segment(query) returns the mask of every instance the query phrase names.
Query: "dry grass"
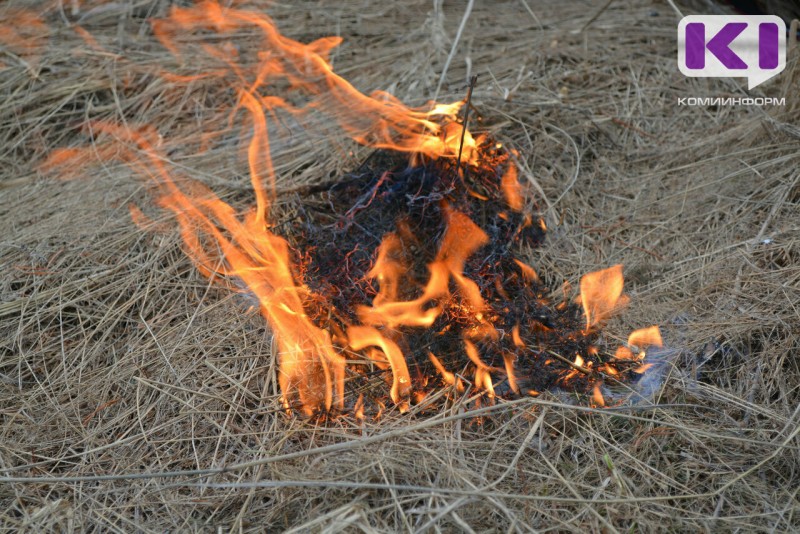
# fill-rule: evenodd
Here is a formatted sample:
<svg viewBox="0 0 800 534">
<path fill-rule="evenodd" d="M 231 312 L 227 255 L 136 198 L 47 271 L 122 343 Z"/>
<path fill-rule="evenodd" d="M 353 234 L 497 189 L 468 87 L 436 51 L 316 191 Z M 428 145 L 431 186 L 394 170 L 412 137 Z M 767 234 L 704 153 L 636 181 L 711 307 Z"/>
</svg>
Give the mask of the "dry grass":
<svg viewBox="0 0 800 534">
<path fill-rule="evenodd" d="M 80 127 L 88 118 L 154 124 L 165 138 L 162 150 L 182 173 L 199 180 L 242 209 L 251 201 L 242 154 L 234 131 L 200 154 L 198 132 L 221 128 L 232 94 L 208 81 L 172 86 L 155 74 L 161 66 L 180 68 L 151 37 L 146 17 L 164 13 L 166 1 L 142 0 L 130 3 L 62 2 L 35 11 L 44 13 L 45 27 L 33 25 L 23 44 L 0 40 L 0 266 L 0 524 L 8 530 L 231 530 L 495 531 L 796 531 L 800 526 L 800 363 L 800 128 L 798 50 L 786 72 L 754 93 L 787 97 L 786 107 L 679 108 L 678 96 L 744 95 L 741 81 L 686 79 L 675 69 L 675 14 L 666 1 L 615 2 L 582 33 L 571 33 L 590 19 L 597 4 L 575 0 L 475 5 L 442 85 L 440 100 L 460 99 L 470 72 L 482 75 L 473 99 L 493 133 L 521 151 L 521 162 L 546 198 L 538 198 L 551 228 L 546 246 L 532 252 L 532 263 L 555 283 L 622 261 L 633 305 L 607 329 L 610 343 L 635 327 L 659 323 L 675 356 L 653 403 L 593 411 L 554 395 L 497 404 L 479 418 L 458 405 L 432 418 L 390 413 L 379 422 L 359 424 L 345 416 L 323 427 L 281 413 L 270 333 L 245 299 L 202 278 L 186 259 L 170 218 L 151 205 L 143 183 L 121 164 L 109 163 L 76 180 L 52 179 L 75 170 L 64 166 L 44 176 L 39 167 L 51 149 L 85 144 Z M 335 68 L 362 90 L 388 89 L 407 102 L 422 103 L 435 92 L 465 5 L 418 2 L 341 2 L 333 9 L 310 3 L 265 7 L 286 34 L 304 41 L 338 32 L 346 41 L 334 55 Z M 366 152 L 324 132 L 300 132 L 276 149 L 283 188 L 354 168 Z M 126 205 L 133 200 L 160 225 L 153 233 L 133 226 Z M 3 23 L 26 20 L 5 4 L 0 10 Z M 99 42 L 94 50 L 74 29 L 77 21 Z"/>
</svg>

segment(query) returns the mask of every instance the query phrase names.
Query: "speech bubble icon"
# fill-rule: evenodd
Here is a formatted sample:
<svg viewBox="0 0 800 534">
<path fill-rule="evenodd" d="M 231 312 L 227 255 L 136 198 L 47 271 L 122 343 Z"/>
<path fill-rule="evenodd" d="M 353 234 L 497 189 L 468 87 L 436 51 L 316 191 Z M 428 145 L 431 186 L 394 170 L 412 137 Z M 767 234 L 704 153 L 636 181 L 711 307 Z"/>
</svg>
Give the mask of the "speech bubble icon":
<svg viewBox="0 0 800 534">
<path fill-rule="evenodd" d="M 747 77 L 749 91 L 785 70 L 786 62 L 786 24 L 781 18 L 773 15 L 746 16 L 730 15 L 692 15 L 683 18 L 678 24 L 678 63 L 680 72 L 689 77 Z"/>
</svg>

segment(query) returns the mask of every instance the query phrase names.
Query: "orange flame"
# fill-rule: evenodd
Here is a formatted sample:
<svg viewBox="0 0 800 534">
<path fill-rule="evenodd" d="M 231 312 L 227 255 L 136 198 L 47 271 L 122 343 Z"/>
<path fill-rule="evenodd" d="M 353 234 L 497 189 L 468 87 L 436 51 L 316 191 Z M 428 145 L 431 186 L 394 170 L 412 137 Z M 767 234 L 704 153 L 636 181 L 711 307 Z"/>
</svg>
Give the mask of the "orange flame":
<svg viewBox="0 0 800 534">
<path fill-rule="evenodd" d="M 539 277 L 534 268 L 520 261 L 515 259 L 514 261 L 520 269 L 524 280 L 529 283 L 538 282 L 540 281 Z"/>
<path fill-rule="evenodd" d="M 596 382 L 593 389 L 592 398 L 592 404 L 596 407 L 604 407 L 606 404 L 603 396 L 601 390 L 601 382 Z"/>
<path fill-rule="evenodd" d="M 207 69 L 202 75 L 223 76 L 239 90 L 240 102 L 252 119 L 253 135 L 248 148 L 251 181 L 256 197 L 256 210 L 243 221 L 237 220 L 231 208 L 208 192 L 204 198 L 193 199 L 179 192 L 165 172 L 160 175 L 170 192 L 162 198 L 162 204 L 176 212 L 189 253 L 208 275 L 213 262 L 202 234 L 209 234 L 221 249 L 224 257 L 224 274 L 239 276 L 260 299 L 263 312 L 281 345 L 281 387 L 286 403 L 296 394 L 306 411 L 343 405 L 343 357 L 333 349 L 329 335 L 312 324 L 303 309 L 303 289 L 292 277 L 286 241 L 268 231 L 267 222 L 271 202 L 275 196 L 275 173 L 270 150 L 270 120 L 280 109 L 300 118 L 317 111 L 333 118 L 339 129 L 361 144 L 411 153 L 430 158 L 455 158 L 460 141 L 462 129 L 453 123 L 462 104 L 432 104 L 427 111 L 411 109 L 384 91 L 365 96 L 332 71 L 329 54 L 342 40 L 333 36 L 304 44 L 281 35 L 270 18 L 262 13 L 224 7 L 208 0 L 190 8 L 173 7 L 169 18 L 152 22 L 156 37 L 179 58 L 190 48 L 194 31 L 212 31 L 225 38 L 243 29 L 257 28 L 263 38 L 256 68 L 251 71 L 239 62 L 235 47 L 206 38 L 201 45 L 207 54 L 219 60 L 221 69 Z M 477 311 L 482 303 L 476 284 L 462 276 L 464 260 L 488 238 L 466 217 L 453 211 L 437 260 L 430 267 L 432 276 L 422 296 L 414 302 L 396 302 L 399 280 L 406 269 L 394 255 L 400 243 L 396 236 L 386 236 L 371 274 L 380 282 L 380 291 L 371 308 L 362 308 L 359 313 L 365 326 L 351 326 L 346 333 L 353 350 L 377 346 L 389 361 L 393 377 L 391 397 L 404 410 L 412 385 L 400 347 L 371 325 L 430 325 L 440 310 L 422 308 L 432 300 L 446 295 L 448 277 L 454 278 L 465 300 Z M 462 161 L 477 163 L 476 140 L 467 131 Z M 288 92 L 301 98 L 291 99 L 261 93 L 262 88 L 288 84 Z M 455 247 L 464 239 L 471 239 L 472 245 Z M 231 237 L 226 237 L 218 228 L 219 224 Z"/>
<path fill-rule="evenodd" d="M 620 347 L 616 350 L 615 357 L 618 360 L 642 360 L 645 356 L 645 351 L 649 346 L 663 347 L 663 341 L 658 326 L 650 326 L 650 327 L 639 329 L 634 331 L 629 335 L 627 346 Z M 638 356 L 633 353 L 632 347 L 638 350 Z"/>
<path fill-rule="evenodd" d="M 507 170 L 501 180 L 501 188 L 504 194 L 507 203 L 510 209 L 517 212 L 522 212 L 524 205 L 522 187 L 518 180 L 517 174 L 517 169 L 514 163 L 510 162 Z"/>
<path fill-rule="evenodd" d="M 168 173 L 147 135 L 147 131 L 137 132 L 104 123 L 95 123 L 96 130 L 136 143 L 148 157 L 151 176 L 158 186 L 159 204 L 175 214 L 188 255 L 202 273 L 210 277 L 236 277 L 242 280 L 258 298 L 262 313 L 272 328 L 279 348 L 281 361 L 279 381 L 287 407 L 294 392 L 298 395 L 303 410 L 309 414 L 320 407 L 344 407 L 344 358 L 333 349 L 329 333 L 316 327 L 304 311 L 301 286 L 296 285 L 290 269 L 289 248 L 285 240 L 267 231 L 263 221 L 263 209 L 238 218 L 232 207 L 198 184 L 194 184 L 191 197 L 179 188 Z"/>
<path fill-rule="evenodd" d="M 652 326 L 636 330 L 631 333 L 628 338 L 628 345 L 643 349 L 644 349 L 650 346 L 663 347 L 663 342 L 660 330 L 658 326 Z"/>
<path fill-rule="evenodd" d="M 519 394 L 520 390 L 517 381 L 516 375 L 514 369 L 514 364 L 516 359 L 514 355 L 509 353 L 504 353 L 503 356 L 509 387 L 515 394 Z"/>
<path fill-rule="evenodd" d="M 475 365 L 475 386 L 486 391 L 490 399 L 494 397 L 495 393 L 490 373 L 491 368 L 484 363 L 480 358 L 477 347 L 469 341 L 465 339 L 464 343 L 467 356 Z"/>
<path fill-rule="evenodd" d="M 405 412 L 408 408 L 408 398 L 411 392 L 411 381 L 407 366 L 402 352 L 398 345 L 384 336 L 375 328 L 368 326 L 351 326 L 347 332 L 350 345 L 356 351 L 372 346 L 380 347 L 391 366 L 393 383 L 391 389 L 390 395 L 393 401 Z"/>
<path fill-rule="evenodd" d="M 270 212 L 276 196 L 277 175 L 270 143 L 271 132 L 287 113 L 299 124 L 321 124 L 310 117 L 317 113 L 332 119 L 320 128 L 335 128 L 360 144 L 408 153 L 413 161 L 457 157 L 463 137 L 462 163 L 480 165 L 479 141 L 456 122 L 462 103 L 430 104 L 424 108 L 410 108 L 385 91 L 364 95 L 333 71 L 330 52 L 342 42 L 339 37 L 326 37 L 305 45 L 280 34 L 271 19 L 263 13 L 225 7 L 211 0 L 187 8 L 173 7 L 169 18 L 152 21 L 155 36 L 182 64 L 180 73 L 161 73 L 170 84 L 216 77 L 238 97 L 235 112 L 243 111 L 253 132 L 246 147 L 250 178 L 256 201 L 253 211 L 242 215 L 199 183 L 172 178 L 158 152 L 154 128 L 135 129 L 104 123 L 91 123 L 93 132 L 135 145 L 139 150 L 121 151 L 115 143 L 97 139 L 91 150 L 102 159 L 124 158 L 150 177 L 159 205 L 171 211 L 177 220 L 186 251 L 201 273 L 217 281 L 232 277 L 241 280 L 258 300 L 261 312 L 270 326 L 278 345 L 279 381 L 284 407 L 299 406 L 305 413 L 344 408 L 345 362 L 342 345 L 363 353 L 389 376 L 391 398 L 401 411 L 408 411 L 411 397 L 423 400 L 424 393 L 413 391 L 411 377 L 401 346 L 403 328 L 429 327 L 446 311 L 455 310 L 468 326 L 464 330 L 464 352 L 474 366 L 474 386 L 492 399 L 496 395 L 491 374 L 504 371 L 486 364 L 473 340 L 498 340 L 500 336 L 477 284 L 463 273 L 468 260 L 490 241 L 488 236 L 468 215 L 442 204 L 446 225 L 435 259 L 427 265 L 429 276 L 425 286 L 413 287 L 403 231 L 384 235 L 368 277 L 377 282 L 378 290 L 370 305 L 355 307 L 359 324 L 337 325 L 332 334 L 315 325 L 305 308 L 313 294 L 292 267 L 288 242 L 270 230 Z M 585 275 L 579 282 L 587 332 L 624 304 L 622 265 Z M 523 212 L 524 194 L 515 164 L 510 163 L 499 184 L 510 211 Z M 69 148 L 54 152 L 39 169 L 46 171 L 64 168 L 84 159 L 88 149 Z M 260 51 L 248 60 L 228 38 L 254 28 L 261 34 Z M 632 332 L 627 344 L 641 348 L 662 343 L 659 330 L 655 327 Z M 516 372 L 517 354 L 502 352 L 509 389 L 521 394 Z M 445 382 L 464 392 L 462 381 L 431 352 L 428 358 Z M 217 63 L 192 73 L 191 48 L 199 47 Z M 516 261 L 526 284 L 539 283 L 538 275 L 532 267 Z M 517 353 L 527 350 L 517 323 L 510 332 Z M 131 216 L 139 225 L 154 226 L 139 209 L 131 208 Z M 356 420 L 364 419 L 364 398 L 360 395 L 355 405 Z M 597 407 L 605 404 L 597 382 L 592 399 Z M 272 87 L 280 87 L 284 97 L 268 93 Z M 575 366 L 582 367 L 585 360 L 576 353 Z M 147 165 L 138 165 L 144 153 Z M 526 226 L 534 224 L 526 214 Z M 203 32 L 203 40 L 192 37 Z"/>
<path fill-rule="evenodd" d="M 519 348 L 524 348 L 525 344 L 522 340 L 520 335 L 519 324 L 516 324 L 512 329 L 512 340 L 515 346 Z"/>
<path fill-rule="evenodd" d="M 333 118 L 339 129 L 360 144 L 437 158 L 458 156 L 462 128 L 454 123 L 462 103 L 442 104 L 431 103 L 427 111 L 409 108 L 389 93 L 377 91 L 366 97 L 333 71 L 329 53 L 343 41 L 340 37 L 325 37 L 308 44 L 301 43 L 280 34 L 271 18 L 260 12 L 224 7 L 214 1 L 208 0 L 189 8 L 173 7 L 169 18 L 153 21 L 153 30 L 158 40 L 179 59 L 191 48 L 193 32 L 212 31 L 223 37 L 231 37 L 239 30 L 256 29 L 260 31 L 262 40 L 254 75 L 248 78 L 248 68 L 237 62 L 236 48 L 226 41 L 216 45 L 208 38 L 200 45 L 207 55 L 217 59 L 226 70 L 216 74 L 231 79 L 242 94 L 250 94 L 259 105 L 273 113 L 280 108 L 298 117 L 313 112 L 321 112 Z M 257 93 L 263 87 L 288 84 L 288 91 L 306 98 L 305 106 L 296 105 L 286 99 L 273 95 L 265 96 Z M 471 135 L 466 135 L 462 160 L 476 165 L 478 159 L 477 142 Z M 203 75 L 215 74 L 204 66 Z M 243 102 L 252 111 L 254 102 Z M 259 157 L 268 158 L 266 150 Z"/>
<path fill-rule="evenodd" d="M 580 300 L 583 306 L 586 319 L 586 331 L 590 330 L 594 326 L 606 320 L 614 313 L 627 304 L 628 298 L 622 294 L 624 282 L 622 271 L 623 267 L 620 263 L 609 268 L 584 275 L 580 281 Z"/>
<path fill-rule="evenodd" d="M 364 422 L 364 399 L 363 394 L 360 393 L 354 406 L 354 415 L 356 420 L 360 422 Z"/>
<path fill-rule="evenodd" d="M 460 379 L 453 373 L 447 370 L 438 358 L 432 353 L 428 352 L 429 359 L 439 373 L 446 384 L 456 387 L 456 391 L 460 392 L 464 392 L 464 387 Z"/>
<path fill-rule="evenodd" d="M 382 325 L 392 328 L 399 326 L 430 326 L 443 311 L 440 305 L 429 306 L 434 300 L 449 296 L 448 282 L 451 278 L 455 281 L 464 301 L 478 315 L 485 305 L 477 284 L 463 275 L 464 264 L 473 253 L 488 242 L 488 236 L 466 216 L 454 210 L 446 209 L 447 228 L 435 260 L 429 266 L 430 277 L 421 296 L 411 301 L 395 301 L 399 279 L 406 271 L 405 266 L 397 259 L 400 242 L 395 234 L 389 234 L 379 247 L 378 257 L 369 275 L 381 282 L 381 288 L 371 307 L 361 306 L 356 309 L 363 324 Z"/>
</svg>

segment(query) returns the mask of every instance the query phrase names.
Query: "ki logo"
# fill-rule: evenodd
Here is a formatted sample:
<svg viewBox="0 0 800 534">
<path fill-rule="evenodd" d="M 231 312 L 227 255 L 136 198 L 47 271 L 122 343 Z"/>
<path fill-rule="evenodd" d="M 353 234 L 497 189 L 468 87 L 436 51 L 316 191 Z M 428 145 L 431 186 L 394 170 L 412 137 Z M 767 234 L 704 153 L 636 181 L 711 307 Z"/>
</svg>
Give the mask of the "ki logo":
<svg viewBox="0 0 800 534">
<path fill-rule="evenodd" d="M 748 89 L 752 89 L 783 71 L 786 64 L 786 24 L 780 17 L 770 15 L 764 16 L 751 16 L 715 15 L 707 16 L 694 15 L 685 17 L 678 24 L 678 63 L 681 73 L 690 77 L 748 77 Z"/>
</svg>

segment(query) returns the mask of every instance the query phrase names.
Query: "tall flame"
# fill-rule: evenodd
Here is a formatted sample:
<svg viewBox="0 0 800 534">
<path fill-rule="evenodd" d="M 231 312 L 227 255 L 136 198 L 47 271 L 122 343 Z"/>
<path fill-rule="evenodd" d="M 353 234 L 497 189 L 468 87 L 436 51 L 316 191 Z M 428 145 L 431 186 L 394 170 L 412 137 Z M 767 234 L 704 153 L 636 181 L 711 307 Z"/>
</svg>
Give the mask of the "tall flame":
<svg viewBox="0 0 800 534">
<path fill-rule="evenodd" d="M 165 187 L 160 203 L 176 214 L 190 256 L 205 273 L 239 277 L 259 299 L 262 313 L 274 331 L 280 351 L 280 385 L 287 406 L 295 397 L 306 412 L 343 406 L 344 358 L 334 348 L 329 334 L 313 324 L 303 308 L 304 287 L 291 274 L 288 243 L 268 230 L 269 208 L 275 196 L 276 176 L 270 149 L 270 121 L 283 111 L 308 124 L 310 113 L 323 113 L 356 142 L 430 158 L 454 158 L 458 150 L 461 130 L 454 122 L 462 103 L 430 105 L 428 110 L 412 109 L 384 91 L 365 96 L 333 71 L 329 55 L 342 39 L 330 36 L 305 45 L 280 34 L 271 18 L 262 13 L 225 7 L 214 1 L 204 1 L 191 8 L 173 7 L 169 18 L 153 21 L 153 29 L 160 42 L 180 59 L 192 42 L 191 35 L 200 31 L 213 32 L 224 38 L 244 29 L 259 29 L 262 40 L 255 67 L 246 66 L 230 44 L 205 38 L 201 46 L 207 54 L 218 59 L 223 68 L 207 70 L 197 76 L 220 76 L 237 89 L 242 107 L 251 117 L 253 134 L 247 151 L 252 185 L 256 196 L 256 210 L 240 220 L 229 206 L 208 191 L 201 197 L 186 195 L 178 188 L 154 156 L 150 160 L 159 170 L 159 180 Z M 392 258 L 398 247 L 397 237 L 388 236 L 380 249 L 373 275 L 380 279 L 381 292 L 370 307 L 360 311 L 365 326 L 353 326 L 347 330 L 348 343 L 355 350 L 377 346 L 390 364 L 393 377 L 391 398 L 402 407 L 406 404 L 411 385 L 407 367 L 399 346 L 371 325 L 430 324 L 437 309 L 422 310 L 425 304 L 447 293 L 447 279 L 453 276 L 472 307 L 479 308 L 481 300 L 476 286 L 461 275 L 464 260 L 485 238 L 478 237 L 474 245 L 458 253 L 451 242 L 462 237 L 464 227 L 474 231 L 466 217 L 454 212 L 440 255 L 431 267 L 431 279 L 421 298 L 412 302 L 396 303 L 398 278 L 403 275 L 403 264 Z M 478 157 L 475 140 L 467 131 L 462 159 L 474 165 Z M 287 98 L 264 93 L 269 87 L 286 87 Z M 221 259 L 210 252 L 218 246 Z M 154 154 L 150 147 L 143 146 L 148 154 Z"/>
<path fill-rule="evenodd" d="M 430 103 L 429 110 L 409 108 L 389 93 L 379 90 L 366 97 L 333 71 L 329 53 L 343 41 L 338 37 L 325 37 L 304 45 L 279 33 L 272 19 L 264 13 L 225 7 L 212 0 L 207 0 L 188 8 L 174 6 L 168 18 L 153 21 L 153 30 L 160 42 L 180 59 L 184 50 L 191 46 L 193 33 L 201 31 L 214 32 L 220 37 L 232 37 L 238 30 L 259 29 L 262 39 L 255 66 L 246 65 L 243 59 L 238 63 L 236 48 L 226 41 L 204 40 L 201 46 L 208 55 L 218 59 L 223 69 L 205 70 L 198 77 L 219 76 L 231 81 L 240 92 L 246 106 L 256 120 L 258 133 L 266 138 L 267 130 L 262 118 L 265 112 L 275 116 L 278 110 L 290 113 L 303 123 L 303 116 L 317 112 L 325 114 L 336 123 L 339 129 L 361 144 L 436 158 L 457 156 L 462 128 L 453 123 L 463 103 L 441 104 Z M 463 160 L 475 164 L 478 157 L 475 140 L 468 133 L 464 145 Z M 269 152 L 264 145 L 257 154 L 250 153 L 251 162 L 261 159 L 266 171 L 270 171 Z M 292 99 L 262 94 L 261 89 L 285 86 Z M 274 179 L 274 174 L 267 172 L 258 178 Z M 298 96 L 304 98 L 304 105 L 295 104 Z"/>
<path fill-rule="evenodd" d="M 440 201 L 445 224 L 434 259 L 427 264 L 428 279 L 417 284 L 412 278 L 409 239 L 402 227 L 384 236 L 367 277 L 379 287 L 371 303 L 355 307 L 357 323 L 334 328 L 332 334 L 316 325 L 305 309 L 314 296 L 292 265 L 288 241 L 271 231 L 270 220 L 278 182 L 270 142 L 271 130 L 288 114 L 299 124 L 321 124 L 311 116 L 319 113 L 357 143 L 411 154 L 412 163 L 423 159 L 456 158 L 462 142 L 462 128 L 456 121 L 462 103 L 431 104 L 425 109 L 409 108 L 385 91 L 364 95 L 333 71 L 330 53 L 342 40 L 332 36 L 304 44 L 281 35 L 270 18 L 262 13 L 225 7 L 211 0 L 187 8 L 173 7 L 169 18 L 152 21 L 155 36 L 184 64 L 181 74 L 161 73 L 166 80 L 180 82 L 212 77 L 234 90 L 238 100 L 230 119 L 243 110 L 252 131 L 247 147 L 249 175 L 257 204 L 243 216 L 205 187 L 195 182 L 175 180 L 166 168 L 152 128 L 130 128 L 102 122 L 90 123 L 93 131 L 134 145 L 138 149 L 122 153 L 98 140 L 91 149 L 106 159 L 123 156 L 150 177 L 158 204 L 174 213 L 188 255 L 203 274 L 213 279 L 234 278 L 241 280 L 258 300 L 261 312 L 273 331 L 279 351 L 279 382 L 285 407 L 297 406 L 309 415 L 319 410 L 344 409 L 345 350 L 363 351 L 376 367 L 391 372 L 391 400 L 404 412 L 413 398 L 411 375 L 403 351 L 403 329 L 430 327 L 446 312 L 456 314 L 463 325 L 463 353 L 474 368 L 474 386 L 492 398 L 496 394 L 492 374 L 504 373 L 511 392 L 536 395 L 515 372 L 515 366 L 531 347 L 521 338 L 520 322 L 529 319 L 521 316 L 512 328 L 508 348 L 500 352 L 503 369 L 485 363 L 498 361 L 484 342 L 500 340 L 500 327 L 491 321 L 491 300 L 485 301 L 478 284 L 464 273 L 467 262 L 489 242 L 489 236 L 466 214 Z M 622 266 L 618 266 L 585 275 L 579 283 L 587 333 L 624 304 Z M 516 167 L 509 162 L 500 184 L 507 207 L 531 227 L 530 216 L 522 214 L 525 202 Z M 228 39 L 248 28 L 261 33 L 260 51 L 247 59 Z M 431 351 L 428 359 L 444 381 L 458 392 L 466 391 L 460 376 L 450 371 Z M 187 74 L 187 59 L 196 45 L 219 66 Z M 464 130 L 462 164 L 480 165 L 479 141 Z M 83 159 L 85 153 L 77 149 L 55 150 L 43 167 L 57 168 L 70 161 Z M 629 346 L 661 345 L 660 333 L 656 327 L 631 333 Z M 564 379 L 598 369 L 576 354 L 574 367 Z M 530 285 L 540 281 L 534 268 L 516 261 L 523 282 Z M 599 383 L 594 382 L 594 405 L 604 405 Z M 356 417 L 363 418 L 364 396 L 358 398 Z M 145 224 L 145 215 L 134 209 L 131 216 Z M 526 325 L 539 324 L 542 332 L 550 329 L 532 319 Z M 278 86 L 283 97 L 268 92 Z M 198 41 L 192 35 L 202 32 L 205 37 Z M 608 375 L 617 372 L 607 363 Z"/>
</svg>

